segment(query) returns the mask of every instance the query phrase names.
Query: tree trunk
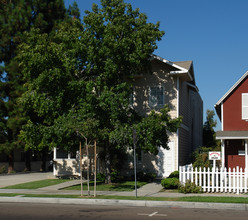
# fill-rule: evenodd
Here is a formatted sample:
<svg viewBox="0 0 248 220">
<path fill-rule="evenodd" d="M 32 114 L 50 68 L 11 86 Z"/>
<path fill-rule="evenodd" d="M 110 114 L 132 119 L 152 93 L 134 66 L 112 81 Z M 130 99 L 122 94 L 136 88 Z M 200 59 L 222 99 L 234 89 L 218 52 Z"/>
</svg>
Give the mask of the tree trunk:
<svg viewBox="0 0 248 220">
<path fill-rule="evenodd" d="M 46 170 L 46 166 L 47 154 L 48 148 L 43 148 L 42 153 L 42 161 L 40 171 L 45 172 Z"/>
<path fill-rule="evenodd" d="M 8 156 L 8 174 L 9 174 L 14 171 L 14 152 L 13 151 L 9 153 Z"/>
<path fill-rule="evenodd" d="M 111 184 L 111 166 L 110 157 L 109 146 L 107 145 L 105 149 L 106 151 L 105 161 L 106 167 L 106 176 L 105 183 L 107 184 Z"/>
<path fill-rule="evenodd" d="M 27 150 L 25 153 L 25 171 L 31 171 L 31 150 Z"/>
</svg>

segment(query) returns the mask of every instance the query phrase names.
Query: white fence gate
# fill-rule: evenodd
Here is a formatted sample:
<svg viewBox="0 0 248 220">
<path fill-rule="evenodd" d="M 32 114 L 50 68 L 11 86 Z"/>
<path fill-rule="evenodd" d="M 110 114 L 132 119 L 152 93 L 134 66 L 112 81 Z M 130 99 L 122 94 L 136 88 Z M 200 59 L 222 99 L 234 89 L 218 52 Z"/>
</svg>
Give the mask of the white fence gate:
<svg viewBox="0 0 248 220">
<path fill-rule="evenodd" d="M 234 167 L 232 171 L 230 167 L 228 170 L 226 168 L 222 169 L 216 168 L 217 169 L 196 168 L 184 166 L 180 166 L 179 169 L 179 179 L 181 183 L 185 184 L 187 180 L 194 182 L 197 186 L 201 186 L 204 192 L 223 192 L 238 193 L 236 194 L 243 193 L 247 193 L 247 187 L 248 171 L 246 168 L 243 172 L 243 169 L 238 167 L 235 169 Z"/>
</svg>

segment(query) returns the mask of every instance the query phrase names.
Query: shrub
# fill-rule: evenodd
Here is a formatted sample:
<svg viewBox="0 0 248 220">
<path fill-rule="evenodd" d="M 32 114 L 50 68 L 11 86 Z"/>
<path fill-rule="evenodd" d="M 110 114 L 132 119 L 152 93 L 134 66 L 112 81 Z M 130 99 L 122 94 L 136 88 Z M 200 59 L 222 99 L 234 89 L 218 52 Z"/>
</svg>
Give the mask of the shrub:
<svg viewBox="0 0 248 220">
<path fill-rule="evenodd" d="M 156 178 L 156 174 L 154 173 L 146 173 L 144 176 L 144 182 L 151 182 Z"/>
<path fill-rule="evenodd" d="M 115 183 L 120 182 L 122 182 L 124 179 L 124 177 L 119 174 L 121 173 L 117 172 L 119 171 L 113 170 L 110 175 L 111 177 L 111 182 Z M 96 179 L 98 180 L 96 181 L 105 182 L 106 176 L 104 173 L 97 173 Z"/>
<path fill-rule="evenodd" d="M 7 173 L 7 169 L 5 165 L 2 165 L 0 168 L 0 174 L 2 174 Z"/>
<path fill-rule="evenodd" d="M 191 193 L 202 193 L 202 189 L 199 185 L 198 187 L 195 183 L 193 183 L 189 180 L 187 180 L 185 184 L 186 185 L 180 184 L 179 187 L 179 192 L 182 193 L 186 193 L 184 194 Z"/>
<path fill-rule="evenodd" d="M 175 178 L 179 179 L 179 171 L 175 171 L 171 173 L 168 178 Z"/>
<path fill-rule="evenodd" d="M 151 182 L 156 178 L 156 174 L 154 173 L 148 173 L 138 172 L 137 175 L 137 180 L 144 182 Z"/>
<path fill-rule="evenodd" d="M 142 172 L 137 172 L 136 177 L 137 175 L 137 180 L 139 181 L 143 181 L 144 173 Z M 133 178 L 132 177 L 132 179 L 133 179 Z"/>
<path fill-rule="evenodd" d="M 104 182 L 105 182 L 105 179 L 106 175 L 102 173 L 97 173 L 96 177 L 97 181 Z"/>
<path fill-rule="evenodd" d="M 120 175 L 120 172 L 116 170 L 113 170 L 111 173 L 111 182 L 115 183 L 120 182 L 122 182 L 124 179 L 124 177 Z"/>
<path fill-rule="evenodd" d="M 165 178 L 167 179 L 162 179 L 161 184 L 163 187 L 163 188 L 168 189 L 177 189 L 179 185 L 179 179 L 177 178 Z"/>
</svg>

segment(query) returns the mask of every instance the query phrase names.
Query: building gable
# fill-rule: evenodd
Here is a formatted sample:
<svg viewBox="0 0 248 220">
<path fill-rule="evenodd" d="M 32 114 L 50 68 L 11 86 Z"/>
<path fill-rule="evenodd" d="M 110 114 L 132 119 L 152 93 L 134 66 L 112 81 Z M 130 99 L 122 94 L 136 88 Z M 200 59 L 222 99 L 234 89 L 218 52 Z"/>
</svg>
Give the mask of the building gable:
<svg viewBox="0 0 248 220">
<path fill-rule="evenodd" d="M 222 129 L 227 131 L 238 130 L 248 130 L 248 96 L 248 72 L 246 72 L 228 91 L 217 103 L 215 106 L 216 111 L 219 117 L 222 122 Z"/>
</svg>

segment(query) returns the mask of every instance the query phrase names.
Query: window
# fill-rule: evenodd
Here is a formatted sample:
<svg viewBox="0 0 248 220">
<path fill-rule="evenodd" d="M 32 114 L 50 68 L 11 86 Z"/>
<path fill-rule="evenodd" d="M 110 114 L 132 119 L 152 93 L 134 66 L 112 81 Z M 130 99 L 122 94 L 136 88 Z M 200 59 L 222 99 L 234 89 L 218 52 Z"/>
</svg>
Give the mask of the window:
<svg viewBox="0 0 248 220">
<path fill-rule="evenodd" d="M 152 107 L 162 107 L 164 104 L 164 87 L 160 86 L 155 86 L 157 87 L 150 87 L 149 96 L 149 106 Z"/>
<path fill-rule="evenodd" d="M 242 93 L 242 120 L 248 120 L 248 93 Z"/>
</svg>

